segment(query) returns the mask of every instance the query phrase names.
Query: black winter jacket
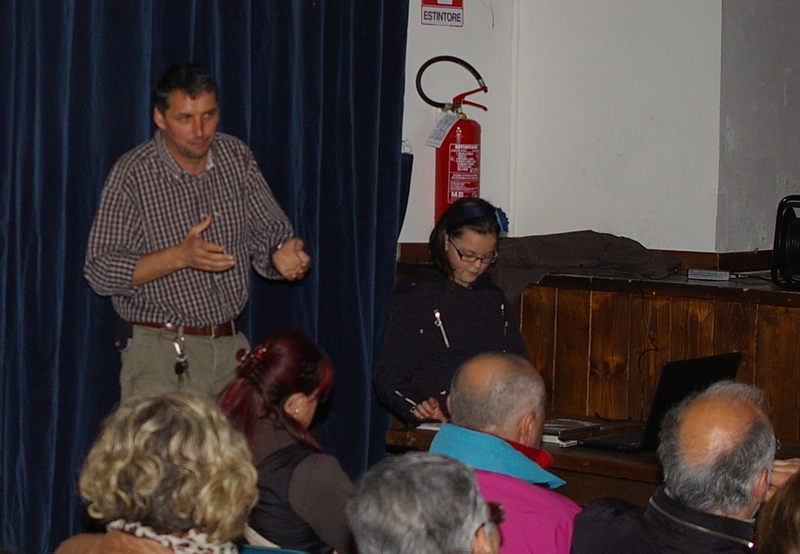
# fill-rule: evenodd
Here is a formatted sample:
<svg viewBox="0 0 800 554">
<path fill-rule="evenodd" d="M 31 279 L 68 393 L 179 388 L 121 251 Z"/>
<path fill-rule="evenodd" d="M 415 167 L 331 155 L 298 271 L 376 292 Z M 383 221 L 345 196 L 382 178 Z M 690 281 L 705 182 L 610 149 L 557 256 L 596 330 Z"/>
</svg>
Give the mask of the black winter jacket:
<svg viewBox="0 0 800 554">
<path fill-rule="evenodd" d="M 487 274 L 482 274 L 469 289 L 446 278 L 433 269 L 424 268 L 398 285 L 392 299 L 381 358 L 373 377 L 376 392 L 382 404 L 401 420 L 410 425 L 419 424 L 410 412 L 411 406 L 403 397 L 418 403 L 432 396 L 440 400 L 441 409 L 446 413 L 445 401 L 455 369 L 461 364 L 475 355 L 491 351 L 505 351 L 527 357 L 527 351 L 511 306 L 499 288 L 492 283 Z"/>
<path fill-rule="evenodd" d="M 655 493 L 645 511 L 623 500 L 608 498 L 591 502 L 574 520 L 572 552 L 576 554 L 631 554 L 746 553 L 755 551 L 751 541 L 754 533 L 754 523 L 701 512 L 685 506 L 667 495 L 663 484 Z"/>
</svg>

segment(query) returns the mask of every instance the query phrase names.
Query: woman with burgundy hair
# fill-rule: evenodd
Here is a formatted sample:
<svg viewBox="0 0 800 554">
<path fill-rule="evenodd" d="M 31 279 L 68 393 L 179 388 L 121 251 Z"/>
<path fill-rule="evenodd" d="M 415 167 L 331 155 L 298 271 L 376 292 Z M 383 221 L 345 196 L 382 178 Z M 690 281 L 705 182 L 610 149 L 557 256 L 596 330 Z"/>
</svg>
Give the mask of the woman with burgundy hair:
<svg viewBox="0 0 800 554">
<path fill-rule="evenodd" d="M 267 336 L 246 355 L 234 378 L 220 394 L 220 405 L 235 427 L 244 434 L 251 449 L 258 473 L 259 499 L 250 517 L 249 526 L 260 536 L 281 547 L 305 551 L 313 554 L 337 551 L 343 554 L 353 552 L 352 538 L 346 522 L 345 506 L 354 493 L 354 486 L 335 458 L 323 453 L 317 440 L 308 428 L 314 417 L 318 404 L 324 401 L 332 386 L 333 369 L 327 354 L 300 330 L 282 330 Z M 261 537 L 251 534 L 245 536 L 256 545 Z"/>
</svg>

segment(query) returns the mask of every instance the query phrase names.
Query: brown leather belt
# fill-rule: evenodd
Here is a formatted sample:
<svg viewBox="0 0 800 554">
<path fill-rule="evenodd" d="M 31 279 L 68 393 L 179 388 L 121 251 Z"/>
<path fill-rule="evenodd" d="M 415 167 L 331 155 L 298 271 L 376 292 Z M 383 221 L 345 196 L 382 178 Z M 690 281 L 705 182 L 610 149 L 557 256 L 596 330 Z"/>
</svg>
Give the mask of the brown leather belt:
<svg viewBox="0 0 800 554">
<path fill-rule="evenodd" d="M 232 336 L 236 334 L 237 330 L 235 320 L 217 325 L 203 327 L 181 326 L 170 323 L 163 324 L 146 322 L 133 322 L 134 325 L 138 325 L 160 329 L 170 332 L 189 335 L 209 336 L 212 338 Z"/>
</svg>

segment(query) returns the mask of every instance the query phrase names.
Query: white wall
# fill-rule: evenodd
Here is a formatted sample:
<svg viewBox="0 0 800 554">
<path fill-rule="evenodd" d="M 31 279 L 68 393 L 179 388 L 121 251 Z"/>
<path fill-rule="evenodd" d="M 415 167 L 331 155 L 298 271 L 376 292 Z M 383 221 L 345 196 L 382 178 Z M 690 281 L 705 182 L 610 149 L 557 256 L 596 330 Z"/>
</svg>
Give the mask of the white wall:
<svg viewBox="0 0 800 554">
<path fill-rule="evenodd" d="M 560 232 L 586 228 L 631 237 L 652 248 L 714 251 L 719 149 L 720 2 L 689 0 L 570 0 L 557 2 L 520 2 L 518 118 L 516 147 L 515 232 L 521 235 Z"/>
<path fill-rule="evenodd" d="M 776 201 L 800 185 L 800 114 L 795 76 L 800 74 L 799 3 L 793 0 L 494 0 L 464 0 L 464 28 L 427 27 L 420 24 L 420 0 L 411 0 L 404 133 L 415 154 L 411 199 L 400 242 L 425 242 L 433 222 L 433 149 L 423 144 L 436 119 L 436 111 L 422 102 L 413 85 L 418 67 L 434 55 L 453 54 L 473 63 L 486 80 L 490 93 L 473 98 L 491 108 L 488 113 L 464 109 L 483 125 L 482 196 L 506 209 L 511 215 L 513 236 L 591 229 L 627 236 L 653 248 L 700 251 L 737 251 L 771 247 Z M 426 72 L 426 93 L 443 101 L 476 85 L 467 72 L 450 65 L 449 73 Z"/>
</svg>

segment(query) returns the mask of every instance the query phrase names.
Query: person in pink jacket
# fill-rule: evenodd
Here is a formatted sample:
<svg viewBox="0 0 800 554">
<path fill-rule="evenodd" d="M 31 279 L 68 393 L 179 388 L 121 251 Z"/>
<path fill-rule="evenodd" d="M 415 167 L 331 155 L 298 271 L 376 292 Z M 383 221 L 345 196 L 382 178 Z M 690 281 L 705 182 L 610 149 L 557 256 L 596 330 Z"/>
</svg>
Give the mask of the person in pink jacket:
<svg viewBox="0 0 800 554">
<path fill-rule="evenodd" d="M 538 449 L 544 423 L 545 389 L 542 377 L 528 361 L 517 355 L 501 353 L 487 353 L 473 358 L 457 369 L 452 381 L 450 401 L 451 423 L 444 423 L 432 442 L 430 451 L 455 458 L 474 468 L 481 492 L 488 501 L 500 503 L 505 511 L 505 522 L 500 525 L 502 539 L 500 553 L 569 554 L 574 520 L 581 509 L 575 502 L 551 490 L 564 484 L 563 480 L 546 470 L 553 460 L 547 452 Z"/>
</svg>

